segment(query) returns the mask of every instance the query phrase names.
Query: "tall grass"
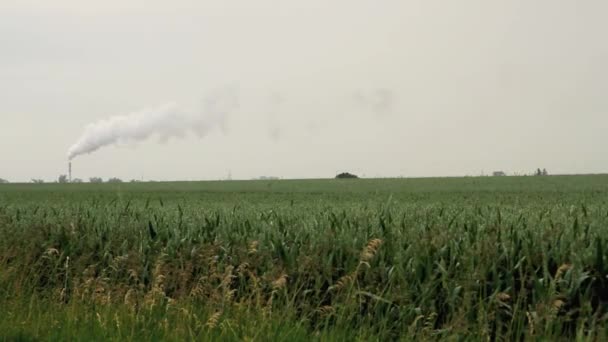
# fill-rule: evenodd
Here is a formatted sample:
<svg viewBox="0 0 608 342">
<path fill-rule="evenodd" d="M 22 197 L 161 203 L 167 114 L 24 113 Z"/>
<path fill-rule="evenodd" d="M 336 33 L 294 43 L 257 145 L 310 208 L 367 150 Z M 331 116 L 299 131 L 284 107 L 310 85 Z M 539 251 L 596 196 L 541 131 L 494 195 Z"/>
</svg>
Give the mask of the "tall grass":
<svg viewBox="0 0 608 342">
<path fill-rule="evenodd" d="M 448 338 L 507 340 L 527 338 L 562 339 L 603 339 L 606 335 L 608 292 L 608 267 L 606 263 L 608 210 L 605 189 L 583 185 L 596 180 L 582 177 L 533 182 L 530 190 L 482 179 L 481 191 L 464 183 L 459 192 L 457 185 L 470 180 L 451 180 L 442 186 L 391 180 L 381 181 L 377 192 L 366 182 L 345 184 L 332 182 L 324 193 L 313 180 L 309 192 L 304 181 L 293 184 L 291 193 L 283 182 L 270 183 L 281 190 L 250 191 L 246 182 L 242 191 L 179 191 L 147 189 L 140 184 L 109 189 L 65 186 L 0 190 L 0 308 L 0 331 L 8 338 L 37 338 L 158 339 L 308 340 L 312 338 L 329 339 L 430 340 Z M 558 191 L 562 181 L 567 191 Z"/>
</svg>

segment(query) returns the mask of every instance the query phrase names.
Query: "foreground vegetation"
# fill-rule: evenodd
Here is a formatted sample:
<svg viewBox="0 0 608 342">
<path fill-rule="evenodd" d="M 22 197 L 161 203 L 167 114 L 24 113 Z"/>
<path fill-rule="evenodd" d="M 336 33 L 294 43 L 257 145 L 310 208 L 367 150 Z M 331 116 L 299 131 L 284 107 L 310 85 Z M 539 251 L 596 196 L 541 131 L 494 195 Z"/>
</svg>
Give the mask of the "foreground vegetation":
<svg viewBox="0 0 608 342">
<path fill-rule="evenodd" d="M 605 339 L 608 314 L 608 176 L 458 178 L 454 179 L 281 181 L 109 184 L 0 185 L 0 335 L 6 339 L 153 340 L 331 340 L 544 339 Z"/>
</svg>

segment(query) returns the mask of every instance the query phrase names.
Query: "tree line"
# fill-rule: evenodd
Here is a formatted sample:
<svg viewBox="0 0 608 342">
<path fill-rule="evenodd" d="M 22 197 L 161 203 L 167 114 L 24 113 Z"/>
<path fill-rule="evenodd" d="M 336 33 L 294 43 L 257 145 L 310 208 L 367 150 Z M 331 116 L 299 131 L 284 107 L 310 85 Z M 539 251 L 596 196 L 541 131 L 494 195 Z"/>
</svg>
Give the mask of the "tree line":
<svg viewBox="0 0 608 342">
<path fill-rule="evenodd" d="M 87 181 L 90 183 L 124 183 L 120 178 L 113 177 L 115 178 L 110 178 L 106 181 L 99 177 L 92 177 Z M 70 183 L 84 183 L 83 179 L 77 178 L 70 181 L 67 175 L 59 175 L 58 180 L 50 183 L 59 183 L 63 184 Z M 37 184 L 42 184 L 46 183 L 45 180 L 35 178 L 30 180 L 30 183 Z M 0 184 L 6 184 L 11 183 L 7 180 L 0 177 Z M 131 182 L 140 182 L 137 180 L 131 180 Z"/>
<path fill-rule="evenodd" d="M 124 183 L 120 178 L 113 177 L 105 181 L 100 177 L 92 177 L 87 181 L 90 183 Z M 63 174 L 58 177 L 56 183 L 66 184 L 64 183 L 84 183 L 83 179 L 77 178 L 70 181 L 67 175 Z M 347 172 L 343 172 L 335 176 L 336 179 L 355 179 L 359 176 Z M 547 176 L 549 175 L 548 171 L 544 168 L 542 169 L 538 168 L 534 173 L 534 176 Z M 38 184 L 42 184 L 46 182 L 41 179 L 31 179 L 31 183 Z M 506 176 L 506 172 L 498 171 L 493 174 L 495 176 Z M 6 184 L 10 182 L 7 179 L 0 178 L 0 184 Z M 132 183 L 141 181 L 134 179 L 130 181 Z"/>
</svg>

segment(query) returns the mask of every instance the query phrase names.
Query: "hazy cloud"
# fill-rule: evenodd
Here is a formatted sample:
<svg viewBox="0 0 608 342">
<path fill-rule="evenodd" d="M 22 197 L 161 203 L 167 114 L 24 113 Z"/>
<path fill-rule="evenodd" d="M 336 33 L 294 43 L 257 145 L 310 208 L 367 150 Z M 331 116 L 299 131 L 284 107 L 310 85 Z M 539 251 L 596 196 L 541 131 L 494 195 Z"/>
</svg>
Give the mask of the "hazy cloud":
<svg viewBox="0 0 608 342">
<path fill-rule="evenodd" d="M 395 96 L 394 92 L 392 90 L 385 88 L 377 88 L 370 90 L 358 90 L 354 92 L 352 96 L 355 105 L 370 111 L 379 116 L 383 116 L 390 113 L 393 108 L 393 104 Z"/>
</svg>

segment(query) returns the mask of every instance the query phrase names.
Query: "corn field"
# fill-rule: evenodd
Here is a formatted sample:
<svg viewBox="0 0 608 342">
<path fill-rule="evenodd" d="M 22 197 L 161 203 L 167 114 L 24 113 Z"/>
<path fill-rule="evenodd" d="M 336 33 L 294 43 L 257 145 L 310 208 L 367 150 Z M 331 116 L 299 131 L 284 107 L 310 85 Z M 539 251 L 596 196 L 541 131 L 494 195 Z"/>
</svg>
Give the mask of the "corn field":
<svg viewBox="0 0 608 342">
<path fill-rule="evenodd" d="M 232 340 L 237 341 L 384 340 L 605 340 L 608 336 L 608 176 L 554 176 L 544 177 L 354 180 L 248 181 L 175 183 L 0 185 L 0 337 L 9 340 Z"/>
</svg>

